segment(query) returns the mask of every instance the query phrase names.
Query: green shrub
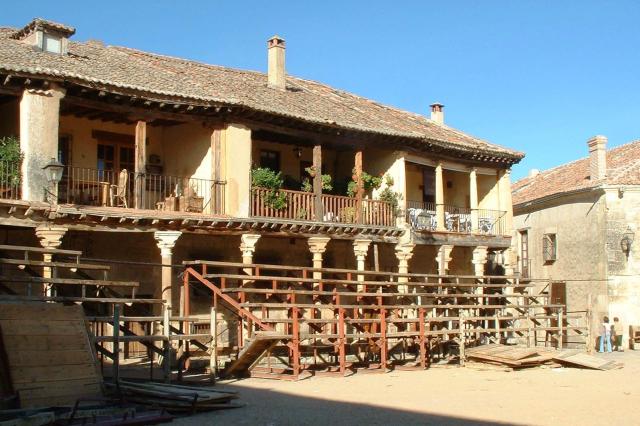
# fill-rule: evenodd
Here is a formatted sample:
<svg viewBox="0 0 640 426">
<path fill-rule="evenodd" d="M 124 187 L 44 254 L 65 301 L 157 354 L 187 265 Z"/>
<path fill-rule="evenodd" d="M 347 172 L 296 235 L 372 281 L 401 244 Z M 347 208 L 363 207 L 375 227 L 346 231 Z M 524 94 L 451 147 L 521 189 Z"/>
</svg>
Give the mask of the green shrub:
<svg viewBox="0 0 640 426">
<path fill-rule="evenodd" d="M 265 197 L 265 204 L 270 207 L 276 210 L 280 210 L 287 207 L 287 197 L 285 192 L 281 192 L 283 181 L 281 172 L 274 172 L 273 170 L 266 168 L 257 168 L 252 170 L 252 187 L 257 188 L 262 188 L 268 190 Z"/>
<path fill-rule="evenodd" d="M 7 183 L 13 185 L 18 185 L 21 181 L 21 176 L 20 172 L 23 155 L 20 149 L 20 143 L 18 138 L 14 136 L 0 138 L 0 177 Z"/>
<path fill-rule="evenodd" d="M 383 178 L 382 176 L 376 176 L 372 175 L 362 170 L 361 178 L 363 183 L 364 191 L 369 192 L 379 188 L 382 184 Z M 357 195 L 357 183 L 355 180 L 355 176 L 356 172 L 353 169 L 353 180 L 348 184 L 347 189 L 347 196 L 353 197 Z"/>
</svg>

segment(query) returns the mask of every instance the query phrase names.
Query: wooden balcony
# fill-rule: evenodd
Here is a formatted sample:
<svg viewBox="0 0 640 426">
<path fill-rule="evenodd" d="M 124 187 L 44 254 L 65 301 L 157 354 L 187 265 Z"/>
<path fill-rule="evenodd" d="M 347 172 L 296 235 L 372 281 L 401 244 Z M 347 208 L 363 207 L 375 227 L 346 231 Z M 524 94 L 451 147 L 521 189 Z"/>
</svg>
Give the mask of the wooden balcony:
<svg viewBox="0 0 640 426">
<path fill-rule="evenodd" d="M 0 198 L 4 199 L 17 200 L 21 200 L 21 165 L 19 162 L 5 161 L 0 161 Z"/>
<path fill-rule="evenodd" d="M 407 221 L 415 231 L 427 231 L 432 232 L 437 231 L 467 234 L 475 233 L 489 235 L 505 235 L 507 231 L 505 223 L 505 211 L 482 209 L 477 209 L 477 225 L 473 227 L 473 221 L 474 215 L 471 209 L 465 207 L 461 207 L 448 205 L 442 205 L 443 210 L 444 224 L 443 228 L 438 226 L 438 220 L 437 207 L 435 203 L 427 203 L 412 201 L 407 201 Z"/>
<path fill-rule="evenodd" d="M 146 173 L 138 174 L 124 170 L 119 172 L 114 171 L 66 166 L 58 191 L 58 203 L 63 204 L 70 204 L 109 207 L 117 207 L 128 209 L 199 213 L 207 215 L 224 215 L 224 197 L 225 183 L 211 180 L 179 176 L 158 175 Z"/>
<path fill-rule="evenodd" d="M 285 194 L 285 206 L 277 210 L 267 201 L 271 195 L 271 190 L 262 188 L 254 188 L 252 192 L 251 215 L 255 217 L 265 217 L 292 220 L 344 223 L 350 223 L 375 226 L 395 226 L 395 213 L 392 205 L 386 202 L 377 200 L 361 200 L 360 205 L 357 198 L 342 196 L 322 194 L 321 198 L 323 217 L 315 218 L 315 198 L 314 193 L 288 190 L 278 191 Z"/>
</svg>

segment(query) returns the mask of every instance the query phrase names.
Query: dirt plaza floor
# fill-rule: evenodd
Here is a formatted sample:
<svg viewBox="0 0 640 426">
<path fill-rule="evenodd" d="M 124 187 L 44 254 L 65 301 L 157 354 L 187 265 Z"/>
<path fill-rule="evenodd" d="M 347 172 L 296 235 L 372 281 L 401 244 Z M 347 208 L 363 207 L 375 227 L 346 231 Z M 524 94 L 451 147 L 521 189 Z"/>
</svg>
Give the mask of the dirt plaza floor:
<svg viewBox="0 0 640 426">
<path fill-rule="evenodd" d="M 393 371 L 385 374 L 373 373 L 358 373 L 345 378 L 327 377 L 314 377 L 294 382 L 254 379 L 225 382 L 219 387 L 239 391 L 243 408 L 206 413 L 174 420 L 174 424 L 183 425 L 225 424 L 234 425 L 398 425 L 431 424 L 438 425 L 507 424 L 532 425 L 640 425 L 640 351 L 628 352 L 596 355 L 624 363 L 624 369 L 601 371 L 571 368 L 538 368 L 516 371 L 489 371 L 471 367 L 435 367 L 425 371 Z"/>
</svg>

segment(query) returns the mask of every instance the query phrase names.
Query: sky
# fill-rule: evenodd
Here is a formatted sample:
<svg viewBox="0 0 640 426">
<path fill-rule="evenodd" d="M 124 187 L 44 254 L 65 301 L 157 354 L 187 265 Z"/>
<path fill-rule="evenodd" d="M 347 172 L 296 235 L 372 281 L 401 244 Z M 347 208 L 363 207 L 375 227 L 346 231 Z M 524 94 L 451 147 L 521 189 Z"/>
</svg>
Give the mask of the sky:
<svg viewBox="0 0 640 426">
<path fill-rule="evenodd" d="M 0 10 L 0 26 L 21 27 L 36 16 L 77 27 L 73 40 L 99 39 L 110 45 L 118 45 L 230 67 L 266 71 L 266 40 L 276 33 L 287 40 L 286 73 L 317 81 L 406 110 L 429 115 L 429 103 L 438 102 L 445 104 L 445 123 L 470 134 L 526 153 L 526 158 L 512 169 L 514 181 L 525 176 L 531 168 L 544 170 L 588 155 L 586 140 L 599 133 L 608 137 L 611 148 L 640 138 L 640 1 L 575 0 L 553 1 L 538 0 L 340 1 L 172 1 L 166 0 L 50 1 L 5 2 Z"/>
</svg>

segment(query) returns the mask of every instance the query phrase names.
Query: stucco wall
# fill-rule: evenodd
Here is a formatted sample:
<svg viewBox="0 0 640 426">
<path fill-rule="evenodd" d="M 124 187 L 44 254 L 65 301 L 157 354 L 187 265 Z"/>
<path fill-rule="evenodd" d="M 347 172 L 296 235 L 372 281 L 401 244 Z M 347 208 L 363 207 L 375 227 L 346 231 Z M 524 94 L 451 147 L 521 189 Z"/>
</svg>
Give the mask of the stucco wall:
<svg viewBox="0 0 640 426">
<path fill-rule="evenodd" d="M 478 202 L 478 208 L 482 209 L 499 210 L 500 204 L 499 188 L 497 175 L 489 175 L 477 174 Z"/>
<path fill-rule="evenodd" d="M 534 279 L 541 279 L 567 282 L 567 309 L 570 311 L 587 309 L 587 296 L 592 293 L 595 317 L 606 314 L 606 263 L 604 248 L 606 244 L 604 228 L 605 220 L 605 203 L 600 193 L 590 192 L 586 194 L 564 197 L 562 201 L 533 207 L 526 211 L 518 211 L 514 218 L 514 248 L 520 261 L 521 252 L 519 230 L 527 230 L 529 242 L 530 276 Z M 542 243 L 544 233 L 555 233 L 557 238 L 557 261 L 544 263 Z M 539 292 L 548 282 L 535 282 Z"/>
<path fill-rule="evenodd" d="M 608 286 L 609 312 L 610 318 L 618 316 L 624 325 L 640 325 L 640 236 L 636 236 L 640 223 L 640 188 L 626 188 L 620 193 L 616 187 L 606 191 L 607 216 L 606 227 L 606 252 L 609 277 Z M 622 250 L 621 241 L 627 231 L 634 238 L 628 258 Z"/>
<path fill-rule="evenodd" d="M 444 200 L 445 205 L 460 207 L 469 207 L 470 186 L 469 183 L 469 174 L 461 172 L 449 170 L 443 170 Z"/>
</svg>

